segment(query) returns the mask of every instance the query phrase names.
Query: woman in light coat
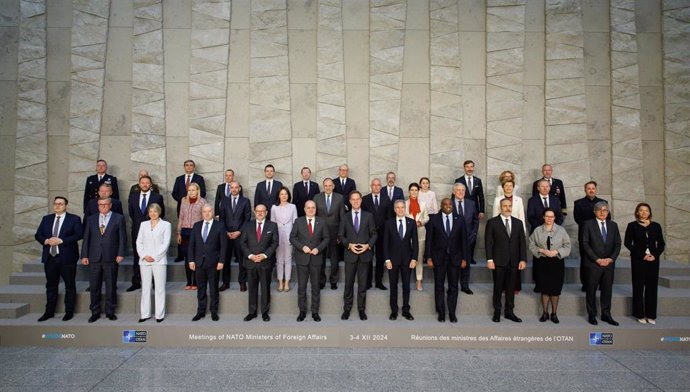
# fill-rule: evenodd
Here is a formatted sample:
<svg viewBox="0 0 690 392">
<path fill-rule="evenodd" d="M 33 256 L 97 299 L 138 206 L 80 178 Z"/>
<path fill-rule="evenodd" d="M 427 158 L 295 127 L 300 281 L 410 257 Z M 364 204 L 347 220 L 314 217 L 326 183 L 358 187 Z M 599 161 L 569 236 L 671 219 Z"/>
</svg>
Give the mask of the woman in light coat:
<svg viewBox="0 0 690 392">
<path fill-rule="evenodd" d="M 408 186 L 409 198 L 405 202 L 405 216 L 415 220 L 417 226 L 419 246 L 419 252 L 415 269 L 416 273 L 416 288 L 418 291 L 422 291 L 423 271 L 424 263 L 421 261 L 424 260 L 425 243 L 426 233 L 425 226 L 429 219 L 429 214 L 427 204 L 423 201 L 419 199 L 420 187 L 417 183 L 412 183 Z"/>
<path fill-rule="evenodd" d="M 153 203 L 148 206 L 149 221 L 142 221 L 136 241 L 136 245 L 140 256 L 139 262 L 142 280 L 141 311 L 139 322 L 143 322 L 151 318 L 151 297 L 152 279 L 155 283 L 155 316 L 157 322 L 162 322 L 165 316 L 165 308 L 167 261 L 167 253 L 171 238 L 171 227 L 170 223 L 160 218 L 161 208 L 158 204 Z"/>
</svg>

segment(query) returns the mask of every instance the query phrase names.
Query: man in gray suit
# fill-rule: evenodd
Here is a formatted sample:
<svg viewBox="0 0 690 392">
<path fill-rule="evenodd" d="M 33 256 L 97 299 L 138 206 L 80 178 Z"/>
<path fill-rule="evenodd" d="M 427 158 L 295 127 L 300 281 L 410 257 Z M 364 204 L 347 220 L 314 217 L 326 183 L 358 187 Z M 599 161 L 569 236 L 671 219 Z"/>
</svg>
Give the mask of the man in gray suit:
<svg viewBox="0 0 690 392">
<path fill-rule="evenodd" d="M 342 321 L 348 319 L 353 305 L 353 292 L 355 277 L 357 278 L 358 288 L 357 302 L 360 320 L 368 320 L 365 312 L 366 302 L 366 295 L 368 280 L 368 273 L 373 257 L 372 250 L 376 242 L 377 234 L 373 215 L 361 209 L 362 197 L 360 191 L 352 191 L 349 196 L 351 208 L 344 216 L 340 223 L 338 238 L 345 248 L 344 256 L 346 280 L 344 294 L 344 310 L 341 317 Z"/>
<path fill-rule="evenodd" d="M 307 303 L 306 290 L 307 282 L 311 280 L 311 302 L 312 318 L 317 322 L 322 321 L 319 315 L 320 295 L 320 289 L 318 283 L 320 272 L 324 263 L 324 252 L 329 244 L 329 234 L 325 219 L 316 216 L 316 203 L 310 200 L 305 202 L 304 212 L 305 216 L 298 218 L 294 223 L 290 235 L 290 242 L 294 248 L 294 257 L 297 265 L 298 279 L 298 303 L 300 312 L 297 318 L 298 323 L 306 318 Z"/>
<path fill-rule="evenodd" d="M 345 206 L 343 196 L 334 192 L 334 183 L 329 177 L 323 181 L 324 192 L 315 195 L 313 200 L 316 204 L 316 216 L 324 218 L 328 231 L 328 235 L 330 240 L 327 252 L 331 265 L 330 276 L 331 290 L 337 289 L 339 267 L 338 234 L 341 219 L 345 214 Z M 320 288 L 324 289 L 326 280 L 325 267 L 325 257 L 324 262 L 321 267 L 320 276 Z"/>
<path fill-rule="evenodd" d="M 261 302 L 262 320 L 270 321 L 269 311 L 271 274 L 275 259 L 275 255 L 279 239 L 277 223 L 267 220 L 267 207 L 262 204 L 257 204 L 254 209 L 256 218 L 246 223 L 241 229 L 242 233 L 239 242 L 247 273 L 249 298 L 248 308 L 249 312 L 243 321 L 250 321 L 257 316 L 258 290 L 261 285 Z"/>
</svg>

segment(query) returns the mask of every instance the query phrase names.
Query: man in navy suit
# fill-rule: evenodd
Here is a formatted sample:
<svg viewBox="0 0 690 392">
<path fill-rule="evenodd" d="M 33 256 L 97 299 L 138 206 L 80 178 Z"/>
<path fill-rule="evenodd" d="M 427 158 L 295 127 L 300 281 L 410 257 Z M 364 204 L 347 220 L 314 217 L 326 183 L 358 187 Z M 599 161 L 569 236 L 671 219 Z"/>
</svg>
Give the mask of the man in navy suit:
<svg viewBox="0 0 690 392">
<path fill-rule="evenodd" d="M 112 197 L 119 200 L 119 191 L 117 179 L 116 177 L 106 173 L 107 169 L 107 162 L 100 158 L 97 162 L 96 169 L 97 173 L 88 177 L 87 177 L 84 191 L 83 206 L 85 213 L 89 200 L 90 200 L 99 198 L 98 191 L 100 185 L 105 184 L 111 185 L 112 189 Z"/>
<path fill-rule="evenodd" d="M 505 198 L 500 201 L 501 214 L 487 221 L 485 232 L 485 245 L 487 261 L 487 266 L 492 272 L 494 284 L 493 289 L 493 301 L 494 312 L 492 322 L 500 322 L 500 315 L 502 307 L 501 295 L 505 291 L 505 317 L 515 322 L 523 322 L 514 312 L 514 292 L 518 271 L 525 269 L 527 248 L 522 221 L 511 216 L 512 208 L 512 200 Z"/>
<path fill-rule="evenodd" d="M 176 177 L 172 192 L 172 197 L 177 203 L 176 211 L 178 218 L 180 210 L 181 201 L 187 194 L 187 189 L 190 183 L 194 182 L 198 184 L 200 189 L 200 198 L 206 198 L 206 191 L 204 177 L 195 173 L 195 163 L 192 159 L 184 161 L 184 174 Z M 181 245 L 178 245 L 178 255 L 174 262 L 178 262 L 183 260 L 182 256 Z"/>
<path fill-rule="evenodd" d="M 261 309 L 263 321 L 270 321 L 269 311 L 271 275 L 275 259 L 275 253 L 278 245 L 279 237 L 277 223 L 267 220 L 267 207 L 261 203 L 254 207 L 255 219 L 244 225 L 239 242 L 248 276 L 248 313 L 243 321 L 250 321 L 257 317 L 257 310 L 259 290 L 259 285 L 261 290 Z"/>
<path fill-rule="evenodd" d="M 550 187 L 549 193 L 559 199 L 560 207 L 559 211 L 560 211 L 562 215 L 567 215 L 566 195 L 564 185 L 561 180 L 552 177 L 553 169 L 550 164 L 544 164 L 542 167 L 542 178 L 533 182 L 532 192 L 532 196 L 535 196 L 540 193 L 539 186 L 540 181 L 545 180 L 549 183 Z"/>
<path fill-rule="evenodd" d="M 230 275 L 232 257 L 234 256 L 239 266 L 238 282 L 240 285 L 240 291 L 246 291 L 247 273 L 240 252 L 240 248 L 238 242 L 243 226 L 251 220 L 251 208 L 249 199 L 241 196 L 240 184 L 234 181 L 230 185 L 230 196 L 221 203 L 221 209 L 219 213 L 219 220 L 224 224 L 228 240 L 227 242 L 225 264 L 222 273 L 223 283 L 219 290 L 222 291 L 229 289 L 231 276 Z"/>
<path fill-rule="evenodd" d="M 191 321 L 197 321 L 205 317 L 207 304 L 207 285 L 210 292 L 210 303 L 209 307 L 213 321 L 218 321 L 219 298 L 218 285 L 218 272 L 222 270 L 225 262 L 227 241 L 225 228 L 222 222 L 215 221 L 213 208 L 209 203 L 202 207 L 202 220 L 194 224 L 190 237 L 188 256 L 191 270 L 195 271 L 196 280 L 198 285 L 197 296 L 198 303 L 197 312 Z"/>
<path fill-rule="evenodd" d="M 396 181 L 396 174 L 391 171 L 386 174 L 386 185 L 385 189 L 381 192 L 384 193 L 385 197 L 388 198 L 391 203 L 391 208 L 392 210 L 395 200 L 404 200 L 403 190 L 399 187 L 395 185 Z"/>
<path fill-rule="evenodd" d="M 126 225 L 124 216 L 111 211 L 112 203 L 111 198 L 98 200 L 99 214 L 90 216 L 85 227 L 83 244 L 81 254 L 83 264 L 89 266 L 90 297 L 91 301 L 90 308 L 92 315 L 87 322 L 92 323 L 100 318 L 101 308 L 101 289 L 103 281 L 105 281 L 105 312 L 108 319 L 116 321 L 115 308 L 117 303 L 116 292 L 117 266 L 124 258 L 126 246 Z"/>
<path fill-rule="evenodd" d="M 466 160 L 463 164 L 465 175 L 454 180 L 454 183 L 462 183 L 466 189 L 466 197 L 474 202 L 477 206 L 479 220 L 484 219 L 485 209 L 485 202 L 483 188 L 481 179 L 475 176 L 474 177 L 475 163 L 471 160 Z M 475 264 L 475 260 L 472 260 L 471 264 Z M 475 249 L 473 245 L 471 249 Z"/>
<path fill-rule="evenodd" d="M 543 179 L 538 181 L 538 193 L 530 198 L 528 202 L 526 217 L 530 225 L 530 234 L 539 226 L 544 223 L 543 216 L 543 212 L 548 206 L 554 210 L 556 217 L 555 224 L 562 225 L 564 218 L 561 212 L 561 207 L 559 199 L 550 193 L 551 186 L 547 180 Z M 537 278 L 541 268 L 541 259 L 534 256 L 533 261 L 532 276 L 535 283 L 534 292 L 541 292 L 541 288 L 537 284 L 538 280 Z"/>
<path fill-rule="evenodd" d="M 292 202 L 295 204 L 297 211 L 299 217 L 305 216 L 304 206 L 306 201 L 313 200 L 314 196 L 321 192 L 319 186 L 315 181 L 310 181 L 311 171 L 309 167 L 303 167 L 301 171 L 302 181 L 296 182 L 293 187 L 292 197 L 293 196 Z"/>
<path fill-rule="evenodd" d="M 392 203 L 382 191 L 381 181 L 376 177 L 370 183 L 371 193 L 363 197 L 361 205 L 363 210 L 369 212 L 373 217 L 377 236 L 375 248 L 375 267 L 369 264 L 369 275 L 367 288 L 371 288 L 373 283 L 377 289 L 388 290 L 382 283 L 384 268 L 384 246 L 383 241 L 385 224 L 388 219 L 394 216 Z"/>
<path fill-rule="evenodd" d="M 593 325 L 597 325 L 596 314 L 597 314 L 596 297 L 597 288 L 601 289 L 601 320 L 615 326 L 620 324 L 611 317 L 611 308 L 612 288 L 614 277 L 615 262 L 619 254 L 622 242 L 617 224 L 611 220 L 607 220 L 609 213 L 608 204 L 602 201 L 596 203 L 594 207 L 595 218 L 585 222 L 583 233 L 583 247 L 587 259 L 589 276 L 587 280 L 586 307 L 588 315 L 588 322 Z"/>
<path fill-rule="evenodd" d="M 283 185 L 280 181 L 274 179 L 275 169 L 272 164 L 269 164 L 264 167 L 265 180 L 257 183 L 254 196 L 254 206 L 262 204 L 267 208 L 267 219 L 270 219 L 270 210 L 271 206 L 275 205 L 278 199 L 278 194 Z"/>
<path fill-rule="evenodd" d="M 128 208 L 129 216 L 132 221 L 131 233 L 133 253 L 133 266 L 132 285 L 125 291 L 130 292 L 141 288 L 141 275 L 138 261 L 139 255 L 136 246 L 136 242 L 140 226 L 143 221 L 149 220 L 148 211 L 148 206 L 153 203 L 158 204 L 161 209 L 160 218 L 164 218 L 165 212 L 164 199 L 160 194 L 152 191 L 152 179 L 148 176 L 143 176 L 138 180 L 139 192 L 130 193 L 128 201 Z"/>
<path fill-rule="evenodd" d="M 425 255 L 427 259 L 428 268 L 433 268 L 434 276 L 435 300 L 438 322 L 445 322 L 446 306 L 446 299 L 444 295 L 446 276 L 448 281 L 447 307 L 450 323 L 457 323 L 456 313 L 458 293 L 458 281 L 461 269 L 467 268 L 469 256 L 469 248 L 467 231 L 465 225 L 465 221 L 453 213 L 452 201 L 448 198 L 444 198 L 441 203 L 441 211 L 431 216 L 427 228 L 425 243 L 426 247 Z"/>
<path fill-rule="evenodd" d="M 385 266 L 388 270 L 390 285 L 390 305 L 391 309 L 390 320 L 396 320 L 398 315 L 398 278 L 401 277 L 403 296 L 402 316 L 409 321 L 414 319 L 410 312 L 409 298 L 410 294 L 410 273 L 416 267 L 419 244 L 418 243 L 417 227 L 414 219 L 405 217 L 405 202 L 397 199 L 394 204 L 395 217 L 388 220 L 385 225 L 384 236 L 384 247 Z"/>
<path fill-rule="evenodd" d="M 68 201 L 65 197 L 59 196 L 54 198 L 53 207 L 54 213 L 44 216 L 35 234 L 35 239 L 43 246 L 41 261 L 44 265 L 44 269 L 46 277 L 46 292 L 47 300 L 45 312 L 37 321 L 41 322 L 54 317 L 58 296 L 58 286 L 61 276 L 65 284 L 65 314 L 62 321 L 67 321 L 73 318 L 75 308 L 76 292 L 75 280 L 76 272 L 76 264 L 79 258 L 78 241 L 82 239 L 82 226 L 80 218 L 76 215 L 66 212 Z"/>
<path fill-rule="evenodd" d="M 453 189 L 453 213 L 464 220 L 468 237 L 469 251 L 469 260 L 473 260 L 473 256 L 476 243 L 479 224 L 478 212 L 475 203 L 468 198 L 464 184 L 460 183 L 455 183 Z M 473 291 L 469 287 L 471 266 L 472 262 L 470 261 L 466 268 L 462 269 L 460 273 L 460 283 L 461 291 L 469 295 L 473 295 Z"/>
<path fill-rule="evenodd" d="M 334 183 L 334 192 L 342 195 L 345 203 L 346 212 L 350 210 L 351 206 L 349 200 L 349 196 L 352 191 L 356 190 L 356 183 L 353 179 L 348 177 L 349 171 L 348 165 L 344 164 L 339 166 L 338 173 L 338 177 L 332 179 Z"/>
<path fill-rule="evenodd" d="M 214 210 L 216 214 L 220 214 L 222 208 L 221 204 L 225 197 L 230 197 L 231 191 L 230 187 L 231 183 L 235 181 L 234 177 L 235 175 L 234 170 L 230 169 L 227 169 L 224 174 L 224 182 L 218 185 L 217 188 L 214 201 Z M 240 185 L 239 195 L 243 197 L 243 193 Z M 230 261 L 231 260 L 227 260 L 229 265 Z"/>
</svg>

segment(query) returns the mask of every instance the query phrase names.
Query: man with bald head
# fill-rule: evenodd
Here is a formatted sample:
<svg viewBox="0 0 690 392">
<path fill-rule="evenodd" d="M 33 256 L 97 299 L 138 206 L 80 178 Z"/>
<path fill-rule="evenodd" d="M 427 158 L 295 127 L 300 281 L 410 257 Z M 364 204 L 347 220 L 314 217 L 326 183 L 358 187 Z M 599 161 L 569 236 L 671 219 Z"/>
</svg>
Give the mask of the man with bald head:
<svg viewBox="0 0 690 392">
<path fill-rule="evenodd" d="M 338 233 L 341 218 L 346 214 L 343 196 L 334 192 L 334 181 L 327 177 L 323 182 L 324 191 L 316 195 L 313 200 L 316 205 L 316 215 L 325 219 L 325 223 L 328 229 L 329 243 L 326 253 L 330 261 L 330 271 L 329 278 L 332 290 L 337 289 L 337 284 L 339 277 L 339 262 L 341 259 L 339 250 Z M 320 288 L 323 289 L 326 283 L 325 264 L 325 258 L 321 268 L 320 279 Z"/>
<path fill-rule="evenodd" d="M 382 185 L 379 178 L 374 178 L 370 183 L 371 193 L 363 197 L 362 202 L 362 209 L 373 214 L 377 237 L 375 248 L 375 269 L 370 264 L 368 287 L 370 288 L 375 280 L 375 287 L 382 290 L 387 290 L 382 281 L 385 261 L 383 249 L 384 231 L 386 221 L 394 216 L 392 202 L 382 191 Z M 374 269 L 374 273 L 372 275 L 372 269 Z"/>
<path fill-rule="evenodd" d="M 348 165 L 344 164 L 338 167 L 338 177 L 332 179 L 334 183 L 334 192 L 339 194 L 343 196 L 345 204 L 346 211 L 349 211 L 351 207 L 349 200 L 349 196 L 351 192 L 357 189 L 356 183 L 353 179 L 348 177 L 349 173 L 349 169 Z"/>
</svg>

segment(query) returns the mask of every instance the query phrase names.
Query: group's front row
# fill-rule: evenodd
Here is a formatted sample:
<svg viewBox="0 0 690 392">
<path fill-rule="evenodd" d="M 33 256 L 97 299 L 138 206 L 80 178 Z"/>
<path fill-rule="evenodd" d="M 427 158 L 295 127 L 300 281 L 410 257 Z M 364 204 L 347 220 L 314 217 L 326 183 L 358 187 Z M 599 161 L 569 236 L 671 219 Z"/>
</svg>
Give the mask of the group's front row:
<svg viewBox="0 0 690 392">
<path fill-rule="evenodd" d="M 74 316 L 76 294 L 75 281 L 77 258 L 89 269 L 91 324 L 101 316 L 101 287 L 105 281 L 105 315 L 111 320 L 116 320 L 116 284 L 119 264 L 124 259 L 126 244 L 125 220 L 121 214 L 113 212 L 111 198 L 98 199 L 98 214 L 89 216 L 83 226 L 78 216 L 66 212 L 67 199 L 58 195 L 53 202 L 54 213 L 44 216 L 34 238 L 43 245 L 42 261 L 45 267 L 47 299 L 46 309 L 39 322 L 54 317 L 58 296 L 58 284 L 61 276 L 65 283 L 65 322 Z M 410 311 L 410 275 L 421 261 L 419 255 L 425 255 L 427 266 L 434 271 L 436 313 L 439 322 L 457 322 L 458 279 L 473 257 L 462 213 L 455 213 L 451 199 L 442 199 L 440 212 L 432 215 L 427 225 L 423 251 L 419 249 L 418 226 L 414 219 L 405 216 L 406 204 L 400 199 L 393 204 L 395 216 L 386 222 L 382 240 L 384 264 L 389 273 L 391 320 L 398 318 L 398 281 L 402 282 L 403 302 L 401 315 L 408 320 L 414 319 Z M 248 313 L 243 320 L 250 321 L 258 316 L 259 295 L 262 320 L 270 321 L 270 284 L 279 244 L 279 228 L 277 223 L 267 219 L 267 207 L 261 203 L 254 207 L 255 218 L 242 226 L 236 235 L 215 217 L 213 205 L 203 204 L 200 209 L 202 218 L 184 233 L 188 264 L 196 283 L 198 306 L 193 322 L 206 316 L 207 304 L 214 322 L 219 319 L 219 277 L 227 260 L 229 242 L 236 240 L 247 276 L 248 294 Z M 493 274 L 493 321 L 499 323 L 502 309 L 506 319 L 516 322 L 522 321 L 514 312 L 514 297 L 517 277 L 526 266 L 528 248 L 539 268 L 536 283 L 540 288 L 543 311 L 540 321 L 558 323 L 557 307 L 564 281 L 564 260 L 570 253 L 571 246 L 568 234 L 556 222 L 556 211 L 546 207 L 543 212 L 544 224 L 535 228 L 527 241 L 523 222 L 512 215 L 512 200 L 505 198 L 500 201 L 500 214 L 488 220 L 485 233 L 486 264 Z M 609 212 L 606 201 L 594 204 L 595 219 L 585 222 L 581 244 L 587 261 L 586 306 L 589 324 L 597 325 L 596 290 L 601 290 L 601 320 L 613 325 L 619 325 L 611 316 L 611 301 L 614 267 L 622 244 L 616 223 L 607 219 Z M 366 320 L 366 298 L 370 269 L 378 236 L 373 215 L 362 209 L 362 194 L 354 190 L 349 196 L 351 208 L 341 219 L 336 239 L 344 247 L 345 279 L 342 320 L 349 319 L 354 302 L 354 284 L 357 279 L 357 308 L 360 320 Z M 624 244 L 631 252 L 633 288 L 633 314 L 641 322 L 654 324 L 656 317 L 656 296 L 660 255 L 665 247 L 659 224 L 651 222 L 651 207 L 641 202 L 635 210 L 636 221 L 629 223 Z M 295 220 L 289 235 L 289 244 L 293 247 L 298 276 L 298 321 L 304 321 L 307 311 L 307 284 L 311 283 L 311 318 L 319 322 L 320 282 L 325 256 L 337 254 L 328 248 L 333 244 L 325 218 L 316 215 L 317 202 L 307 201 L 304 207 L 305 214 Z M 147 207 L 148 220 L 141 222 L 136 241 L 142 280 L 141 323 L 151 318 L 151 290 L 155 284 L 155 319 L 161 323 L 165 317 L 165 298 L 167 253 L 171 237 L 171 224 L 161 218 L 161 207 L 154 202 Z M 84 243 L 79 257 L 78 243 L 83 237 Z M 505 307 L 501 302 L 505 292 Z"/>
</svg>

